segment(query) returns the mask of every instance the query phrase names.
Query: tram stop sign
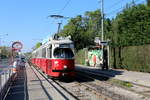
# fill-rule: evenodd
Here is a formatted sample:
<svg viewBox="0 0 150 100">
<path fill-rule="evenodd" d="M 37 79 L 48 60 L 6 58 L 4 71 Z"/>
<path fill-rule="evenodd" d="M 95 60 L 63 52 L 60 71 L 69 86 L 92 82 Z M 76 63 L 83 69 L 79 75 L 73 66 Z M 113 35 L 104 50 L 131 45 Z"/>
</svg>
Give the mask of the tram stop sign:
<svg viewBox="0 0 150 100">
<path fill-rule="evenodd" d="M 21 50 L 23 46 L 23 44 L 21 42 L 17 41 L 15 42 L 13 42 L 12 47 L 13 50 Z"/>
</svg>

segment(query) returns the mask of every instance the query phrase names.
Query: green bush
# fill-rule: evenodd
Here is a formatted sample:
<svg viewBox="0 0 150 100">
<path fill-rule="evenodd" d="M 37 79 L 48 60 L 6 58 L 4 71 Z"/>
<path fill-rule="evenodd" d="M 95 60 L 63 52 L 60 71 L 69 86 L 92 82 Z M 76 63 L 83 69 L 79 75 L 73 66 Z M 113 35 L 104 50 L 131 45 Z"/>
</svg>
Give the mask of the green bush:
<svg viewBox="0 0 150 100">
<path fill-rule="evenodd" d="M 116 58 L 116 68 L 120 69 L 124 69 L 133 71 L 146 72 L 150 72 L 150 52 L 149 54 L 150 49 L 150 45 L 144 45 L 140 46 L 134 46 L 122 47 L 121 49 L 121 53 L 119 57 L 119 48 L 116 48 L 115 51 L 115 55 L 116 55 L 114 59 L 114 54 L 113 50 L 115 50 L 111 48 L 110 57 L 110 67 L 114 67 L 115 60 Z M 85 65 L 86 63 L 85 61 L 87 57 L 87 49 L 81 49 L 83 50 L 79 50 L 76 54 L 75 58 L 76 58 L 75 62 L 77 63 L 75 64 L 80 64 Z"/>
<path fill-rule="evenodd" d="M 123 47 L 121 50 L 121 57 L 118 56 L 119 49 L 117 47 L 115 53 L 116 53 L 116 58 L 114 58 L 114 54 L 113 54 L 114 52 L 112 52 L 111 57 L 111 65 L 113 66 L 115 62 L 114 63 L 114 59 L 116 59 L 116 67 L 118 68 L 130 70 L 144 72 L 150 72 L 150 52 L 149 54 L 150 49 L 150 45 L 144 45 L 140 46 L 133 46 Z"/>
<path fill-rule="evenodd" d="M 75 62 L 76 64 L 80 64 L 85 65 L 86 64 L 85 59 L 87 58 L 87 54 L 85 53 L 87 53 L 86 49 L 81 49 L 83 50 L 80 50 L 76 53 L 75 58 Z"/>
</svg>

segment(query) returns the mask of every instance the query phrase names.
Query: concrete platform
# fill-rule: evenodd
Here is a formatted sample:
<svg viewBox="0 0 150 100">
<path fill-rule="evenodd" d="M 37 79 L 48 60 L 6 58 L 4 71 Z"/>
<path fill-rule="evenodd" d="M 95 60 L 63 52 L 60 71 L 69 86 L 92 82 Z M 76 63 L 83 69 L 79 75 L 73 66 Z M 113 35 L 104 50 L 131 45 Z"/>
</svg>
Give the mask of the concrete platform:
<svg viewBox="0 0 150 100">
<path fill-rule="evenodd" d="M 5 100 L 65 100 L 65 98 L 57 91 L 56 87 L 55 87 L 52 85 L 53 81 L 51 81 L 51 85 L 42 75 L 41 76 L 39 72 L 32 67 L 31 68 L 29 64 L 26 64 L 26 65 L 25 69 L 19 71 L 14 79 L 11 84 L 10 89 L 7 96 L 6 96 Z"/>
<path fill-rule="evenodd" d="M 26 71 L 24 70 L 20 70 L 19 72 L 15 74 L 10 83 L 8 83 L 10 86 L 10 88 L 9 88 L 7 96 L 6 96 L 5 100 L 26 100 L 26 85 L 25 87 L 26 83 L 25 79 L 26 75 Z"/>
</svg>

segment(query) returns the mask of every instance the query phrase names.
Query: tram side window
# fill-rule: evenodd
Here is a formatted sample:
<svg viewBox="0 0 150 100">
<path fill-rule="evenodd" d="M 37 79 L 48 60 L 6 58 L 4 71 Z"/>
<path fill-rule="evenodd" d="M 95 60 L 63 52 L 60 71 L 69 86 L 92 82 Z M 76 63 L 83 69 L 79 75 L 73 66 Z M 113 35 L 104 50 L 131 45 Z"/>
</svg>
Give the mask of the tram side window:
<svg viewBox="0 0 150 100">
<path fill-rule="evenodd" d="M 32 56 L 32 58 L 36 58 L 35 55 L 35 53 L 33 53 Z"/>
<path fill-rule="evenodd" d="M 50 47 L 49 52 L 50 59 L 52 56 L 52 49 Z"/>
<path fill-rule="evenodd" d="M 39 49 L 37 53 L 39 54 L 37 55 L 39 59 L 40 58 L 42 57 L 42 49 Z"/>
<path fill-rule="evenodd" d="M 52 56 L 52 51 L 51 47 L 52 49 L 51 45 L 48 49 L 47 47 L 46 56 L 47 58 L 51 58 Z"/>
<path fill-rule="evenodd" d="M 42 57 L 45 58 L 46 56 L 46 48 L 43 48 L 42 51 Z"/>
<path fill-rule="evenodd" d="M 37 58 L 41 57 L 40 56 L 40 52 L 38 50 L 37 52 Z"/>
<path fill-rule="evenodd" d="M 38 52 L 35 53 L 35 58 L 39 57 L 38 56 Z"/>
<path fill-rule="evenodd" d="M 40 53 L 39 57 L 42 58 L 42 50 L 41 48 L 39 52 L 40 52 L 39 55 Z"/>
</svg>

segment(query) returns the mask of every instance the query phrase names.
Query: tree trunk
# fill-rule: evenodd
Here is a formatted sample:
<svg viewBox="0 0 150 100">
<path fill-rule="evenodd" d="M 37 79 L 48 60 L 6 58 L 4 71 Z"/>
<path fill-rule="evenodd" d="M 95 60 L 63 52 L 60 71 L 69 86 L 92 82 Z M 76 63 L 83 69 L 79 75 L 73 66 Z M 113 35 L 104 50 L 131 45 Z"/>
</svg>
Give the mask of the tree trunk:
<svg viewBox="0 0 150 100">
<path fill-rule="evenodd" d="M 122 63 L 121 50 L 121 45 L 119 48 L 119 56 L 118 54 L 119 60 L 119 67 L 121 67 Z"/>
<path fill-rule="evenodd" d="M 114 46 L 113 50 L 114 58 L 113 66 L 116 70 L 117 69 L 116 64 L 116 51 L 115 53 L 116 49 Z"/>
</svg>

